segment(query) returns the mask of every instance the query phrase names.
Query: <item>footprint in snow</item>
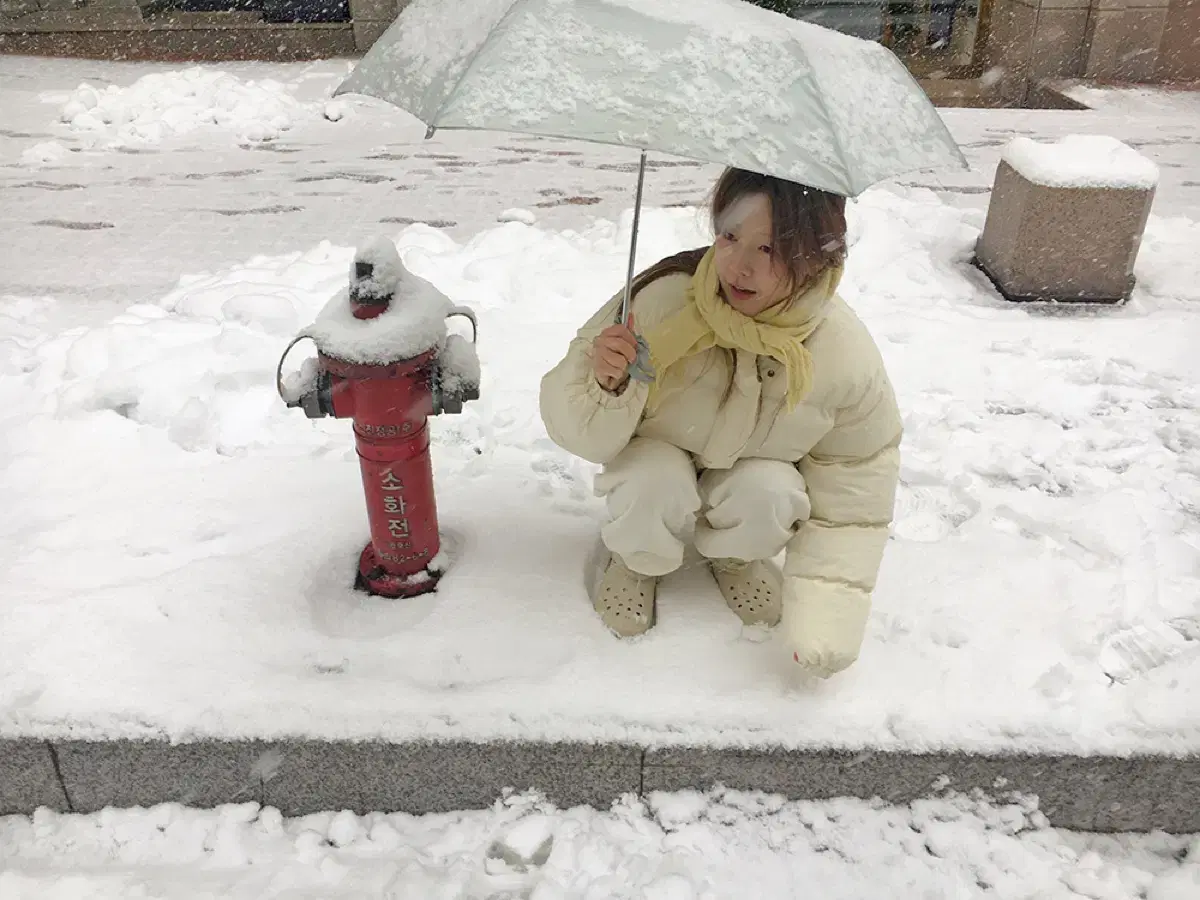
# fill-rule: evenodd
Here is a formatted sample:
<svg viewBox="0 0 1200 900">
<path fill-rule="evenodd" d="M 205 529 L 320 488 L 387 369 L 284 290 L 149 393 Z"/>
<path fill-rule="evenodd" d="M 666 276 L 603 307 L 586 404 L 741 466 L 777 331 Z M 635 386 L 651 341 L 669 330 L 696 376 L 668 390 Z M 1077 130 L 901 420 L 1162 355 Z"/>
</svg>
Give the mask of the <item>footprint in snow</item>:
<svg viewBox="0 0 1200 900">
<path fill-rule="evenodd" d="M 554 840 L 554 821 L 549 815 L 531 814 L 506 827 L 489 847 L 479 879 L 488 896 L 530 896 L 540 877 L 540 870 L 550 858 Z"/>
<path fill-rule="evenodd" d="M 963 491 L 947 486 L 915 486 L 902 484 L 897 496 L 893 530 L 897 539 L 915 542 L 931 543 L 943 540 L 980 511 L 980 503 Z"/>
</svg>

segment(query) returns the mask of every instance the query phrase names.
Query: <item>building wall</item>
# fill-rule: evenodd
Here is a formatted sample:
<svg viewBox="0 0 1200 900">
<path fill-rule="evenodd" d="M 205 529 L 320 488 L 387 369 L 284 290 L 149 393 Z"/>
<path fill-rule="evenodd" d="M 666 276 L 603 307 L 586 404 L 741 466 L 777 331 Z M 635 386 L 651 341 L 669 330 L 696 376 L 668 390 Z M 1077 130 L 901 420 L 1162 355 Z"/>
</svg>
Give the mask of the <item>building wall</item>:
<svg viewBox="0 0 1200 900">
<path fill-rule="evenodd" d="M 1165 81 L 1200 81 L 1200 0 L 1171 0 L 1166 17 L 1163 39 L 1158 56 L 1157 79 Z"/>
<path fill-rule="evenodd" d="M 1143 82 L 1154 81 L 1158 77 L 1160 49 L 1164 39 L 1169 0 L 1097 0 L 1089 24 L 1086 63 L 1083 74 L 1088 77 L 1101 80 Z"/>
<path fill-rule="evenodd" d="M 972 13 L 967 29 L 958 29 L 949 56 L 912 60 L 914 73 L 942 79 L 947 62 L 967 79 L 985 73 L 984 84 L 1006 104 L 1024 104 L 1039 80 L 1080 77 L 1104 81 L 1153 82 L 1200 81 L 1200 0 L 984 0 L 985 25 L 974 45 L 975 23 Z M 121 58 L 273 58 L 271 47 L 279 47 L 278 58 L 313 58 L 332 52 L 365 51 L 389 26 L 409 0 L 349 0 L 352 24 L 266 26 L 250 13 L 177 15 L 143 14 L 160 5 L 151 0 L 0 0 L 0 52 L 109 56 L 113 32 L 127 32 L 138 39 L 123 41 Z M 890 0 L 894 8 L 929 9 L 930 0 Z"/>
</svg>

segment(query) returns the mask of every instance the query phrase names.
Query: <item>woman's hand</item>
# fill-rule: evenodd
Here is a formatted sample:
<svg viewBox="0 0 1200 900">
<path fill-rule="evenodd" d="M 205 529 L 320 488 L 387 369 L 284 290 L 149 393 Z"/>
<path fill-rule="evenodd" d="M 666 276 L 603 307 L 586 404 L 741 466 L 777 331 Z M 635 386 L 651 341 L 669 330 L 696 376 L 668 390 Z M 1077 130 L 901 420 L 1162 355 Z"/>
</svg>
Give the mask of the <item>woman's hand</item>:
<svg viewBox="0 0 1200 900">
<path fill-rule="evenodd" d="M 637 353 L 637 340 L 631 329 L 624 324 L 615 324 L 608 327 L 595 338 L 593 345 L 593 369 L 597 382 L 608 392 L 617 392 L 628 379 L 628 366 L 635 361 Z"/>
</svg>

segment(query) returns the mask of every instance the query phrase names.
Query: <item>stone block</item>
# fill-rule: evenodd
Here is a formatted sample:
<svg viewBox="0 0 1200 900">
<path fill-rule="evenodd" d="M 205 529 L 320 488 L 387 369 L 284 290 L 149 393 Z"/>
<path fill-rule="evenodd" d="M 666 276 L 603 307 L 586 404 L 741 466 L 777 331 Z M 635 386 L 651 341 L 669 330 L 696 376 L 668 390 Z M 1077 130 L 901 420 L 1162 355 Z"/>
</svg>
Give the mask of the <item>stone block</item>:
<svg viewBox="0 0 1200 900">
<path fill-rule="evenodd" d="M 281 760 L 277 774 L 265 783 L 265 801 L 290 816 L 319 811 L 349 809 L 361 814 L 370 811 L 400 811 L 417 814 L 489 807 L 510 788 L 516 791 L 536 789 L 563 808 L 582 804 L 604 809 L 625 793 L 638 793 L 641 781 L 641 752 L 640 748 L 603 745 L 494 743 L 478 744 L 463 742 L 396 744 L 379 743 L 313 742 L 276 744 Z"/>
<path fill-rule="evenodd" d="M 18 19 L 39 12 L 41 8 L 40 0 L 0 0 L 0 19 Z"/>
<path fill-rule="evenodd" d="M 272 758 L 266 745 L 258 743 L 209 741 L 189 744 L 123 740 L 102 742 L 64 742 L 55 744 L 64 784 L 76 812 L 94 812 L 111 806 L 116 808 L 147 807 L 167 801 L 201 808 L 210 808 L 227 803 L 261 802 L 263 773 L 270 770 Z"/>
<path fill-rule="evenodd" d="M 126 61 L 169 61 L 174 64 L 186 61 L 279 61 L 314 60 L 353 56 L 355 52 L 353 31 L 349 23 L 323 24 L 302 26 L 257 24 L 253 27 L 193 28 L 186 27 L 150 28 L 139 20 L 138 26 L 113 30 L 64 30 L 60 27 L 40 28 L 7 25 L 0 18 L 0 53 L 35 56 L 74 57 Z"/>
<path fill-rule="evenodd" d="M 1093 0 L 1091 8 L 1095 11 L 1107 11 L 1131 9 L 1160 8 L 1165 8 L 1171 5 L 1171 0 Z"/>
<path fill-rule="evenodd" d="M 139 7 L 85 7 L 74 10 L 43 10 L 16 17 L 0 17 L 0 30 L 34 34 L 41 33 L 52 34 L 62 32 L 95 32 L 110 33 L 116 31 L 131 31 L 143 28 L 144 24 Z"/>
<path fill-rule="evenodd" d="M 1136 151 L 1109 137 L 1077 136 L 1052 145 L 1019 138 L 1010 144 L 997 170 L 984 229 L 976 248 L 977 262 L 1009 300 L 1120 302 L 1128 298 L 1134 285 L 1133 269 L 1153 199 L 1158 169 Z"/>
<path fill-rule="evenodd" d="M 354 17 L 352 20 L 355 50 L 364 54 L 387 30 L 392 24 L 392 20 L 370 20 Z"/>
<path fill-rule="evenodd" d="M 1037 20 L 1029 71 L 1031 79 L 1058 78 L 1080 74 L 1083 66 L 1085 45 L 1089 16 L 1087 8 L 1043 8 Z"/>
<path fill-rule="evenodd" d="M 1168 11 L 1158 62 L 1157 78 L 1164 81 L 1200 81 L 1200 4 L 1200 0 L 1173 0 Z"/>
<path fill-rule="evenodd" d="M 997 91 L 1005 102 L 1019 105 L 1024 102 L 1032 65 L 1033 37 L 1039 13 L 1037 9 L 1016 0 L 996 0 L 991 16 L 990 37 L 985 46 L 983 63 L 985 69 L 996 69 L 1001 73 L 997 87 Z"/>
<path fill-rule="evenodd" d="M 1087 10 L 1092 8 L 1094 0 L 1040 0 L 1040 3 L 1035 0 L 1031 5 L 1040 8 L 1044 17 L 1046 11 L 1063 10 Z"/>
<path fill-rule="evenodd" d="M 1157 828 L 1174 833 L 1200 834 L 1200 757 L 1173 758 L 1141 756 L 1126 760 L 1127 768 L 1110 786 L 1103 799 L 1106 805 L 1098 811 L 1093 830 L 1108 832 L 1147 831 Z"/>
<path fill-rule="evenodd" d="M 41 806 L 62 812 L 70 811 L 70 805 L 58 776 L 50 746 L 43 741 L 15 739 L 0 739 L 0 815 L 30 814 Z"/>
<path fill-rule="evenodd" d="M 1037 796 L 1040 809 L 1055 827 L 1111 832 L 1160 830 L 1193 834 L 1200 818 L 1195 779 L 1200 778 L 1200 758 L 1120 758 L 1016 755 L 1008 756 L 978 756 L 967 754 L 911 754 L 888 752 L 668 750 L 647 752 L 644 771 L 644 791 L 707 790 L 719 785 L 732 789 L 779 794 L 795 800 L 823 800 L 838 797 L 877 798 L 896 805 L 937 796 L 946 790 L 967 793 L 978 791 L 1001 802 L 1015 794 Z M 1175 796 L 1167 796 L 1171 784 L 1177 785 Z"/>
<path fill-rule="evenodd" d="M 1154 77 L 1158 67 L 1159 50 L 1163 40 L 1168 12 L 1167 8 L 1131 8 L 1095 11 L 1090 21 L 1085 73 L 1088 78 L 1115 81 L 1148 81 Z"/>
<path fill-rule="evenodd" d="M 396 18 L 398 11 L 396 0 L 349 0 L 351 20 L 359 20 L 390 23 Z"/>
</svg>

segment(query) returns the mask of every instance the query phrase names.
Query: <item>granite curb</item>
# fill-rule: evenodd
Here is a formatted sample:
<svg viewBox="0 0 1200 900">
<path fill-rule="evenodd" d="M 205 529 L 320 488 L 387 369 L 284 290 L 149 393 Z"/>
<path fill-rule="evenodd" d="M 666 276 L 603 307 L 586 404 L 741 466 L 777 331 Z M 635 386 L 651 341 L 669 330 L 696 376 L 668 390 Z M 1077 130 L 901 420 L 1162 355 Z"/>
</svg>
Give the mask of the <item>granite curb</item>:
<svg viewBox="0 0 1200 900">
<path fill-rule="evenodd" d="M 229 803 L 258 802 L 295 816 L 324 810 L 401 811 L 418 814 L 487 807 L 508 790 L 537 789 L 558 806 L 586 805 L 604 809 L 623 795 L 715 787 L 764 791 L 798 799 L 854 797 L 900 803 L 937 796 L 945 791 L 977 792 L 1001 802 L 1015 794 L 1035 796 L 1052 826 L 1084 831 L 1200 833 L 1200 757 L 922 754 L 889 751 L 662 749 L 617 744 L 440 742 L 208 741 L 176 744 L 147 741 L 45 741 L 0 739 L 0 814 L 29 814 L 39 808 L 86 813 L 111 808 L 145 807 L 168 802 L 207 808 Z"/>
</svg>

